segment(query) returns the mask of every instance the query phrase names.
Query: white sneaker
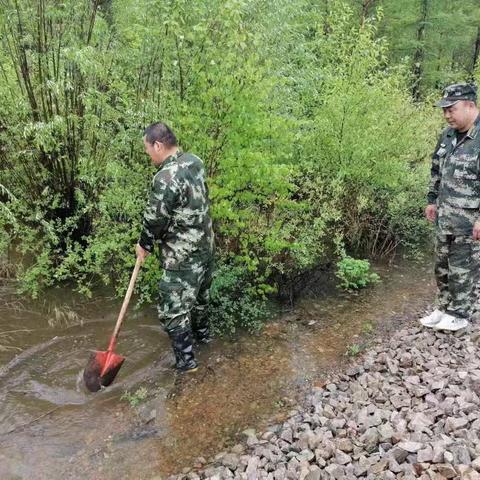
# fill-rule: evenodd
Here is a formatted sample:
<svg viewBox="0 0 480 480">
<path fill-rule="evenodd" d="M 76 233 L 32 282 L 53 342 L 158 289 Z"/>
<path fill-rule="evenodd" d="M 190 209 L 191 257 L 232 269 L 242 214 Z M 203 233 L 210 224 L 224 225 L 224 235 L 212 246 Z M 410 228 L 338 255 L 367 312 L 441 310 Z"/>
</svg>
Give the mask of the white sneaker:
<svg viewBox="0 0 480 480">
<path fill-rule="evenodd" d="M 466 319 L 458 317 L 445 313 L 444 313 L 439 323 L 433 326 L 436 330 L 441 330 L 456 331 L 463 328 L 468 327 L 469 323 Z"/>
<path fill-rule="evenodd" d="M 444 313 L 438 309 L 435 309 L 432 313 L 420 319 L 420 323 L 424 326 L 428 327 L 432 327 L 439 323 L 441 320 Z"/>
</svg>

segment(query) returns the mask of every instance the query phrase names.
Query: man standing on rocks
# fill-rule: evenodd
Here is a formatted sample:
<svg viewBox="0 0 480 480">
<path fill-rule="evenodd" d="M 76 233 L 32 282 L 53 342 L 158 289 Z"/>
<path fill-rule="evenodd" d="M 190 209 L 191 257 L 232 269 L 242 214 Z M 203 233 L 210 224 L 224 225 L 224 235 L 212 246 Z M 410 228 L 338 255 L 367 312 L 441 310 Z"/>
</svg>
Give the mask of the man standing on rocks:
<svg viewBox="0 0 480 480">
<path fill-rule="evenodd" d="M 153 178 L 149 200 L 144 213 L 143 228 L 136 249 L 137 256 L 143 261 L 148 254 L 152 252 L 155 244 L 159 244 L 163 271 L 162 278 L 159 283 L 159 292 L 158 315 L 171 340 L 176 360 L 176 368 L 180 371 L 195 371 L 198 365 L 193 352 L 193 335 L 199 343 L 208 343 L 210 339 L 206 311 L 212 277 L 214 247 L 212 225 L 209 209 L 208 191 L 203 162 L 193 154 L 183 152 L 178 148 L 176 136 L 166 124 L 158 122 L 151 125 L 145 129 L 144 136 L 145 151 L 150 158 L 153 165 L 158 169 Z"/>
<path fill-rule="evenodd" d="M 441 135 L 432 157 L 431 179 L 425 216 L 430 222 L 435 222 L 436 244 L 435 274 L 438 290 L 438 307 L 429 315 L 420 320 L 423 325 L 437 329 L 455 331 L 467 326 L 471 317 L 474 304 L 474 291 L 477 275 L 477 259 L 480 235 L 480 171 L 479 166 L 480 144 L 480 119 L 477 104 L 476 86 L 469 84 L 452 84 L 444 90 L 443 98 L 436 103 L 436 107 L 441 107 L 448 126 Z"/>
</svg>

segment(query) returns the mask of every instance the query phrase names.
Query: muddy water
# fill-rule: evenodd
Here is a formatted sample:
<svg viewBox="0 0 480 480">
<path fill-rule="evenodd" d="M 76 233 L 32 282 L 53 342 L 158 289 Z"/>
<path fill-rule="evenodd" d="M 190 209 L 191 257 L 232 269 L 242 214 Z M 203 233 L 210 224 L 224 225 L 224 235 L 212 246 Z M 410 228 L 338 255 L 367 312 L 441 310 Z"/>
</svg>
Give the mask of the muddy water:
<svg viewBox="0 0 480 480">
<path fill-rule="evenodd" d="M 148 479 L 174 472 L 194 463 L 198 456 L 207 458 L 238 441 L 240 432 L 248 427 L 260 429 L 267 424 L 281 421 L 311 383 L 322 383 L 327 373 L 338 368 L 360 349 L 368 347 L 368 343 L 422 312 L 432 300 L 434 291 L 429 264 L 404 264 L 375 267 L 383 279 L 382 284 L 356 295 L 338 293 L 325 278 L 312 279 L 303 298 L 293 309 L 278 316 L 257 336 L 240 336 L 233 341 L 219 341 L 201 348 L 198 355 L 202 367 L 194 374 L 176 376 L 170 368 L 173 361 L 168 339 L 157 324 L 153 310 L 130 311 L 122 331 L 118 351 L 128 357 L 113 386 L 95 394 L 86 392 L 81 381 L 81 372 L 91 349 L 104 349 L 116 319 L 119 301 L 104 298 L 88 303 L 76 302 L 64 292 L 43 305 L 27 305 L 14 299 L 7 284 L 2 287 L 0 317 L 0 479 Z M 140 387 L 146 392 L 146 397 L 136 408 L 121 398 L 125 391 L 136 393 Z"/>
</svg>

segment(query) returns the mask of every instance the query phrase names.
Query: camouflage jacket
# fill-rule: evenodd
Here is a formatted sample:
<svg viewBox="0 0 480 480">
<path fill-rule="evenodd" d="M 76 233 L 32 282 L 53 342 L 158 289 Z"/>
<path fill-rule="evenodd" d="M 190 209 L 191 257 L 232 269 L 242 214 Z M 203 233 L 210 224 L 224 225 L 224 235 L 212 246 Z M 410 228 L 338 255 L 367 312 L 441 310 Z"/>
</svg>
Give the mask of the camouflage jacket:
<svg viewBox="0 0 480 480">
<path fill-rule="evenodd" d="M 169 270 L 179 270 L 192 268 L 197 263 L 203 263 L 211 260 L 213 253 L 213 238 L 212 223 L 209 210 L 209 201 L 203 162 L 196 156 L 188 153 L 178 152 L 163 162 L 154 176 L 148 203 L 144 212 L 143 229 L 138 243 L 146 250 L 152 253 L 155 243 L 159 245 L 163 268 Z"/>
<path fill-rule="evenodd" d="M 432 157 L 431 178 L 430 187 L 427 198 L 429 204 L 437 204 L 437 218 L 436 222 L 439 232 L 444 234 L 471 235 L 474 222 L 480 219 L 480 171 L 479 166 L 480 144 L 480 115 L 464 138 L 457 143 L 456 131 L 451 128 L 446 128 L 440 137 Z"/>
</svg>

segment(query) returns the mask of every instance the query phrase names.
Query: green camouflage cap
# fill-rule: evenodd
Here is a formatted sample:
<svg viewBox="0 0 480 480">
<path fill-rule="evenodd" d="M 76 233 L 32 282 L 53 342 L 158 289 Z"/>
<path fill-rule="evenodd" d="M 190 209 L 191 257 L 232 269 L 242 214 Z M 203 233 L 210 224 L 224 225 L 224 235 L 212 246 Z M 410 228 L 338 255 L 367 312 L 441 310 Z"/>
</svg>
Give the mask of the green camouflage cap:
<svg viewBox="0 0 480 480">
<path fill-rule="evenodd" d="M 472 84 L 462 83 L 453 84 L 446 87 L 443 92 L 443 98 L 437 102 L 436 102 L 435 106 L 445 108 L 449 107 L 461 100 L 468 100 L 475 101 L 477 97 L 476 93 L 477 89 L 476 85 Z"/>
</svg>

